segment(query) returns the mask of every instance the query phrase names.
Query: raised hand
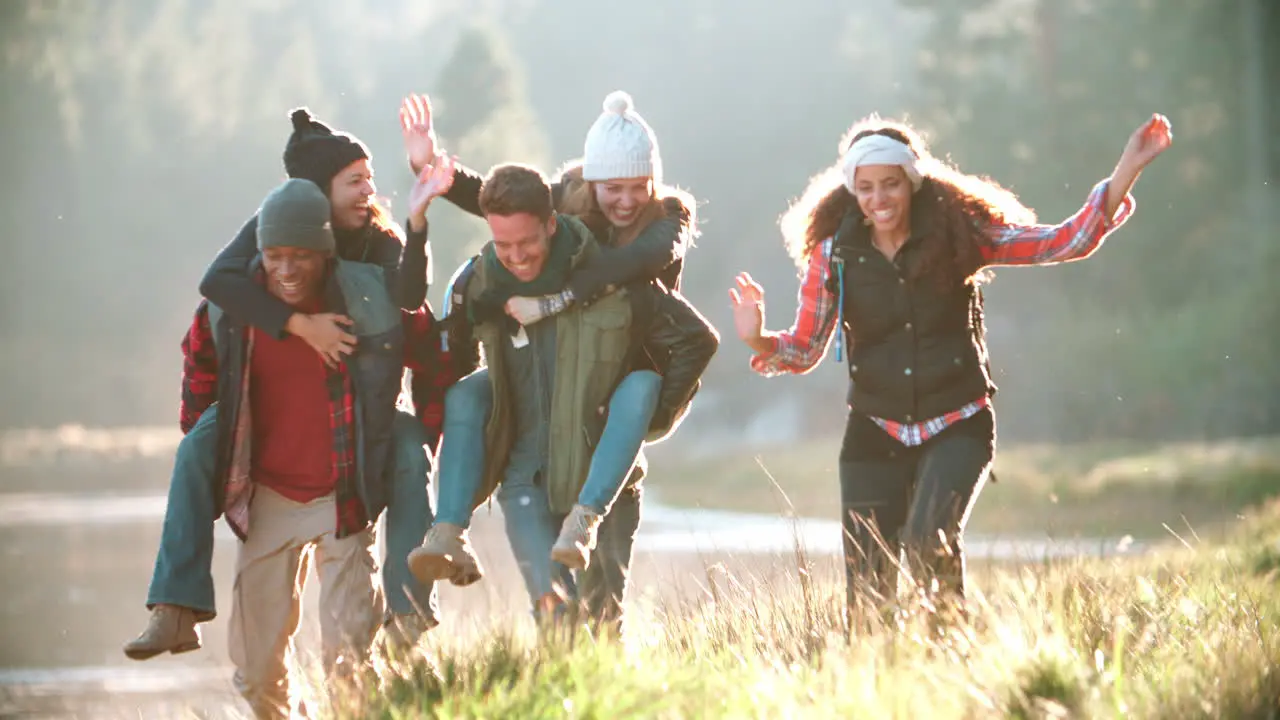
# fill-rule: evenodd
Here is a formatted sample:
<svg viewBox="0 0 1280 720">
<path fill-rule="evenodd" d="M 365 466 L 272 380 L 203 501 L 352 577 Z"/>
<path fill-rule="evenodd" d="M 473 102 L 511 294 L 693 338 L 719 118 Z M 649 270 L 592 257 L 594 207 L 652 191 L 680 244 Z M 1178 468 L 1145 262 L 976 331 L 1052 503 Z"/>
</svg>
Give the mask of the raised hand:
<svg viewBox="0 0 1280 720">
<path fill-rule="evenodd" d="M 433 158 L 434 162 L 425 163 L 420 172 L 409 194 L 410 216 L 415 219 L 423 219 L 430 201 L 435 198 L 447 193 L 452 186 L 455 160 L 446 155 L 441 154 Z"/>
<path fill-rule="evenodd" d="M 1111 176 L 1104 208 L 1105 216 L 1109 218 L 1113 217 L 1134 185 L 1139 175 L 1152 160 L 1172 145 L 1172 131 L 1170 122 L 1164 115 L 1153 114 L 1151 118 L 1138 127 L 1130 137 Z"/>
<path fill-rule="evenodd" d="M 729 293 L 734 319 L 735 329 L 740 339 L 758 353 L 768 351 L 768 343 L 763 337 L 764 315 L 764 292 L 762 287 L 752 279 L 749 273 L 743 272 L 735 277 L 735 287 L 730 289 Z"/>
<path fill-rule="evenodd" d="M 1120 163 L 1139 171 L 1146 167 L 1152 160 L 1171 146 L 1173 140 L 1171 124 L 1167 117 L 1157 113 L 1136 129 L 1129 139 L 1121 156 Z"/>
<path fill-rule="evenodd" d="M 428 96 L 421 94 L 411 94 L 403 99 L 399 113 L 405 150 L 412 169 L 416 172 L 420 171 L 436 156 L 436 137 L 433 125 L 431 105 Z"/>
</svg>

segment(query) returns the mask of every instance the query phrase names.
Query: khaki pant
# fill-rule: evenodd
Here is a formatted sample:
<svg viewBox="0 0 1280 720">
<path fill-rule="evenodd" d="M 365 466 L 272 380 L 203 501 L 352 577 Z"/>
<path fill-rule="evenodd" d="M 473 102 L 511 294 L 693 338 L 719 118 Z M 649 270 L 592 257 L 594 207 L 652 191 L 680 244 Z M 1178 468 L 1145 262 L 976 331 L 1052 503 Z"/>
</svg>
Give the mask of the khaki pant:
<svg viewBox="0 0 1280 720">
<path fill-rule="evenodd" d="M 300 622 L 302 594 L 313 554 L 320 587 L 319 602 L 322 656 L 326 676 L 346 675 L 363 659 L 377 630 L 383 610 L 383 596 L 376 581 L 372 531 L 366 531 L 341 539 L 335 538 L 336 516 L 335 501 L 332 495 L 305 504 L 294 502 L 263 486 L 257 486 L 251 506 L 249 535 L 239 548 L 229 629 L 229 655 L 236 668 L 234 684 L 260 718 L 288 717 L 289 686 L 286 656 L 293 656 L 293 637 Z"/>
</svg>

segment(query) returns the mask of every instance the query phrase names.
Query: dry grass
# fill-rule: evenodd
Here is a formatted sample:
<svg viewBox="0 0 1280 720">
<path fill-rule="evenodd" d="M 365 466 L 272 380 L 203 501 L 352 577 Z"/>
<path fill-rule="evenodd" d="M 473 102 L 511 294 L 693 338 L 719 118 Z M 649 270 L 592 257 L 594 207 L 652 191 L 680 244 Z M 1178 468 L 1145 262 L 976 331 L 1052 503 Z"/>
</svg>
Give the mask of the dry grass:
<svg viewBox="0 0 1280 720">
<path fill-rule="evenodd" d="M 851 637 L 846 633 L 841 590 L 830 567 L 815 567 L 799 552 L 791 580 L 763 585 L 748 577 L 729 577 L 709 568 L 702 597 L 681 602 L 631 606 L 629 642 L 538 641 L 518 627 L 499 628 L 481 636 L 453 640 L 429 650 L 440 659 L 438 677 L 420 662 L 397 665 L 344 701 L 341 717 L 701 718 L 852 717 L 895 718 L 966 718 L 999 717 L 1275 718 L 1280 711 L 1280 594 L 1274 591 L 1280 567 L 1280 504 L 1271 504 L 1237 529 L 1230 545 L 1206 545 L 1191 538 L 1178 550 L 1133 560 L 1067 562 L 986 570 L 977 579 L 970 618 L 937 635 L 928 608 L 914 605 L 890 621 L 862 618 L 870 624 Z"/>
</svg>

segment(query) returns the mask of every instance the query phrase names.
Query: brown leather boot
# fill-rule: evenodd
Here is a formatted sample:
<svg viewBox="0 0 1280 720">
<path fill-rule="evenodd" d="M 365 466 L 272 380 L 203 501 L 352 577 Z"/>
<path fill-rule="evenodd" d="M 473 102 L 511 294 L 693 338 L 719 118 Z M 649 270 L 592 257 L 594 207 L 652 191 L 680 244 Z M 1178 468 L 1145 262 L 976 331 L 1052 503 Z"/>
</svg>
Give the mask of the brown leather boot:
<svg viewBox="0 0 1280 720">
<path fill-rule="evenodd" d="M 153 609 L 146 629 L 136 638 L 124 646 L 124 652 L 127 657 L 137 660 L 145 660 L 166 652 L 176 654 L 197 650 L 202 647 L 195 612 L 188 608 L 165 604 L 157 604 Z"/>
</svg>

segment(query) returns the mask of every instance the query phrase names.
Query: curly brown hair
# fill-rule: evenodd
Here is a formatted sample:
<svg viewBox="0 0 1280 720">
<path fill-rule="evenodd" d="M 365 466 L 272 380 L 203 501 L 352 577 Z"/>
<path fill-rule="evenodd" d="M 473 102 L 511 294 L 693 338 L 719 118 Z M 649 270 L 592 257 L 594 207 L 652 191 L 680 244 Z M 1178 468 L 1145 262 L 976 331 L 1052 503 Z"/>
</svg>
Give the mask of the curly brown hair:
<svg viewBox="0 0 1280 720">
<path fill-rule="evenodd" d="M 608 231 L 610 224 L 600 207 L 594 191 L 594 182 L 583 180 L 581 161 L 570 161 L 556 173 L 565 188 L 557 208 L 559 212 L 579 217 L 596 235 L 604 235 Z M 653 186 L 652 202 L 648 203 L 633 223 L 621 230 L 615 238 L 615 245 L 622 246 L 628 244 L 638 236 L 649 224 L 668 215 L 667 202 L 678 202 L 690 215 L 690 225 L 696 228 L 696 222 L 693 218 L 696 211 L 696 203 L 688 192 L 678 188 L 655 182 Z"/>
<path fill-rule="evenodd" d="M 921 187 L 913 194 L 910 213 L 913 230 L 924 241 L 917 260 L 907 271 L 909 278 L 934 277 L 944 284 L 981 281 L 983 231 L 994 224 L 1029 224 L 1035 222 L 1035 213 L 1021 203 L 1015 195 L 989 178 L 966 174 L 933 156 L 919 133 L 906 124 L 872 115 L 856 122 L 841 140 L 837 150 L 842 154 L 857 140 L 872 134 L 884 135 L 907 145 L 917 157 L 917 168 L 923 177 Z M 802 196 L 790 206 L 780 220 L 788 252 L 802 269 L 807 264 L 812 254 L 823 241 L 835 234 L 847 215 L 854 215 L 856 232 L 868 232 L 864 215 L 855 198 L 845 187 L 839 161 L 811 178 Z"/>
</svg>

